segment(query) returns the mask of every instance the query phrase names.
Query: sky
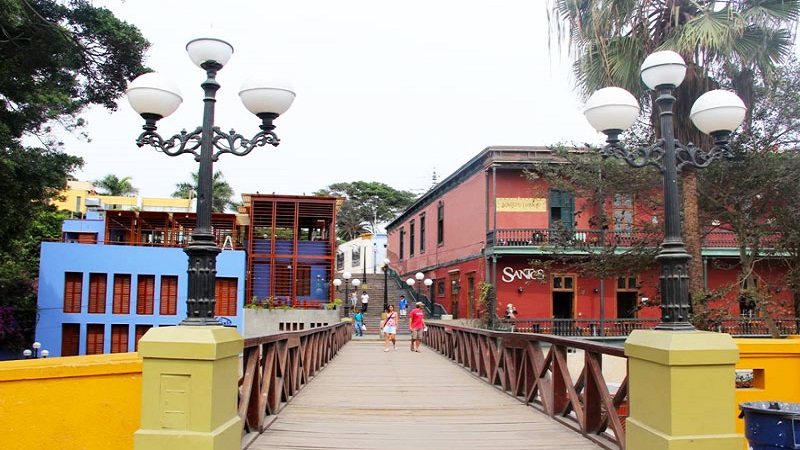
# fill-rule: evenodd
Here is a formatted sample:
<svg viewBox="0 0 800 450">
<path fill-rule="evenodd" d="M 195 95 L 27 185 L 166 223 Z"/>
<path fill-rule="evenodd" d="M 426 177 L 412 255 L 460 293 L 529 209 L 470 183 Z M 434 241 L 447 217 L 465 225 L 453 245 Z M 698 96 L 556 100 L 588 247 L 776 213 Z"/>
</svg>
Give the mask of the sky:
<svg viewBox="0 0 800 450">
<path fill-rule="evenodd" d="M 420 193 L 431 186 L 434 172 L 441 181 L 489 145 L 530 146 L 577 142 L 603 143 L 603 137 L 589 126 L 581 113 L 582 101 L 573 88 L 567 57 L 554 42 L 549 45 L 546 2 L 525 0 L 409 0 L 391 3 L 378 0 L 211 1 L 201 0 L 94 0 L 94 5 L 109 8 L 117 17 L 138 27 L 151 44 L 145 65 L 177 81 L 185 100 L 176 113 L 158 122 L 158 131 L 165 137 L 201 125 L 204 72 L 195 66 L 184 51 L 186 43 L 211 29 L 234 46 L 234 55 L 220 72 L 215 125 L 227 132 L 232 128 L 249 139 L 258 131 L 259 120 L 242 106 L 237 94 L 241 85 L 253 73 L 265 73 L 288 81 L 298 96 L 291 108 L 275 121 L 280 146 L 260 147 L 247 156 L 222 155 L 215 165 L 235 191 L 237 201 L 242 193 L 310 194 L 335 182 L 378 181 L 397 189 Z M 144 122 L 122 97 L 115 113 L 98 107 L 85 112 L 89 140 L 64 135 L 65 152 L 83 157 L 86 165 L 76 175 L 79 180 L 92 181 L 110 174 L 130 178 L 143 197 L 169 197 L 178 183 L 188 181 L 198 165 L 190 155 L 170 157 L 150 148 L 139 148 L 134 144 Z"/>
</svg>

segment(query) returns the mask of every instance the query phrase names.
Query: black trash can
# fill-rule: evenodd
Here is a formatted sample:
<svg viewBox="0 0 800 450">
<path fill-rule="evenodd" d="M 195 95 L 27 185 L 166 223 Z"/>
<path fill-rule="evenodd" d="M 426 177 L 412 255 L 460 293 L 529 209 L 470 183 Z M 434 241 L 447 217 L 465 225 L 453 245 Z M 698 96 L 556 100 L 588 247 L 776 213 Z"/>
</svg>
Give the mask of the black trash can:
<svg viewBox="0 0 800 450">
<path fill-rule="evenodd" d="M 744 402 L 739 405 L 741 412 L 740 417 L 744 416 L 745 424 L 745 435 L 751 448 L 755 450 L 800 449 L 800 404 L 776 401 L 760 401 L 758 402 Z"/>
</svg>

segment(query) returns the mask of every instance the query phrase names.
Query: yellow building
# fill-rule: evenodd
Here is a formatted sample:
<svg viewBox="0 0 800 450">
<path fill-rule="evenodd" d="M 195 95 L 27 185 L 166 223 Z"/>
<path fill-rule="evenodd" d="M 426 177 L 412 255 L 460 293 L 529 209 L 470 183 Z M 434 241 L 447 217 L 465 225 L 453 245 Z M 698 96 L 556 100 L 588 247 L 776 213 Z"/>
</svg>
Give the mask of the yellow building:
<svg viewBox="0 0 800 450">
<path fill-rule="evenodd" d="M 83 181 L 68 181 L 68 188 L 60 194 L 60 198 L 52 202 L 58 209 L 70 211 L 76 213 L 85 214 L 88 206 L 108 210 L 133 210 L 179 212 L 194 212 L 194 199 L 168 198 L 144 198 L 136 196 L 120 196 L 98 195 L 92 183 Z"/>
</svg>

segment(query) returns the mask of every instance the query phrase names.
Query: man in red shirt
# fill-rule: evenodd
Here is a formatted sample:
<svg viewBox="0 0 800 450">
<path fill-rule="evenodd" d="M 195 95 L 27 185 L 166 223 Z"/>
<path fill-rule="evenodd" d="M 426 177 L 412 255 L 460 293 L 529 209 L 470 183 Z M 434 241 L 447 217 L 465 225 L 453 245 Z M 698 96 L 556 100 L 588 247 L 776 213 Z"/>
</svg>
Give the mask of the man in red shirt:
<svg viewBox="0 0 800 450">
<path fill-rule="evenodd" d="M 425 328 L 423 305 L 421 302 L 417 302 L 415 308 L 409 314 L 409 326 L 411 333 L 411 351 L 420 352 L 422 334 Z"/>
</svg>

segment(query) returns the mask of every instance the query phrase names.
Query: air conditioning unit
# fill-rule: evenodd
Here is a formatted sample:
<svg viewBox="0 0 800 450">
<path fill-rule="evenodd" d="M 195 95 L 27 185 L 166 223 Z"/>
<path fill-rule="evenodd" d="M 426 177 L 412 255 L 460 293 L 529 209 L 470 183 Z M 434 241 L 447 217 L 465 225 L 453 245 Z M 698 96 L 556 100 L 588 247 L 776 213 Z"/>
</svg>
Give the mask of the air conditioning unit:
<svg viewBox="0 0 800 450">
<path fill-rule="evenodd" d="M 101 200 L 98 198 L 86 198 L 85 201 L 85 205 L 87 208 L 94 209 L 99 209 L 101 206 Z"/>
</svg>

